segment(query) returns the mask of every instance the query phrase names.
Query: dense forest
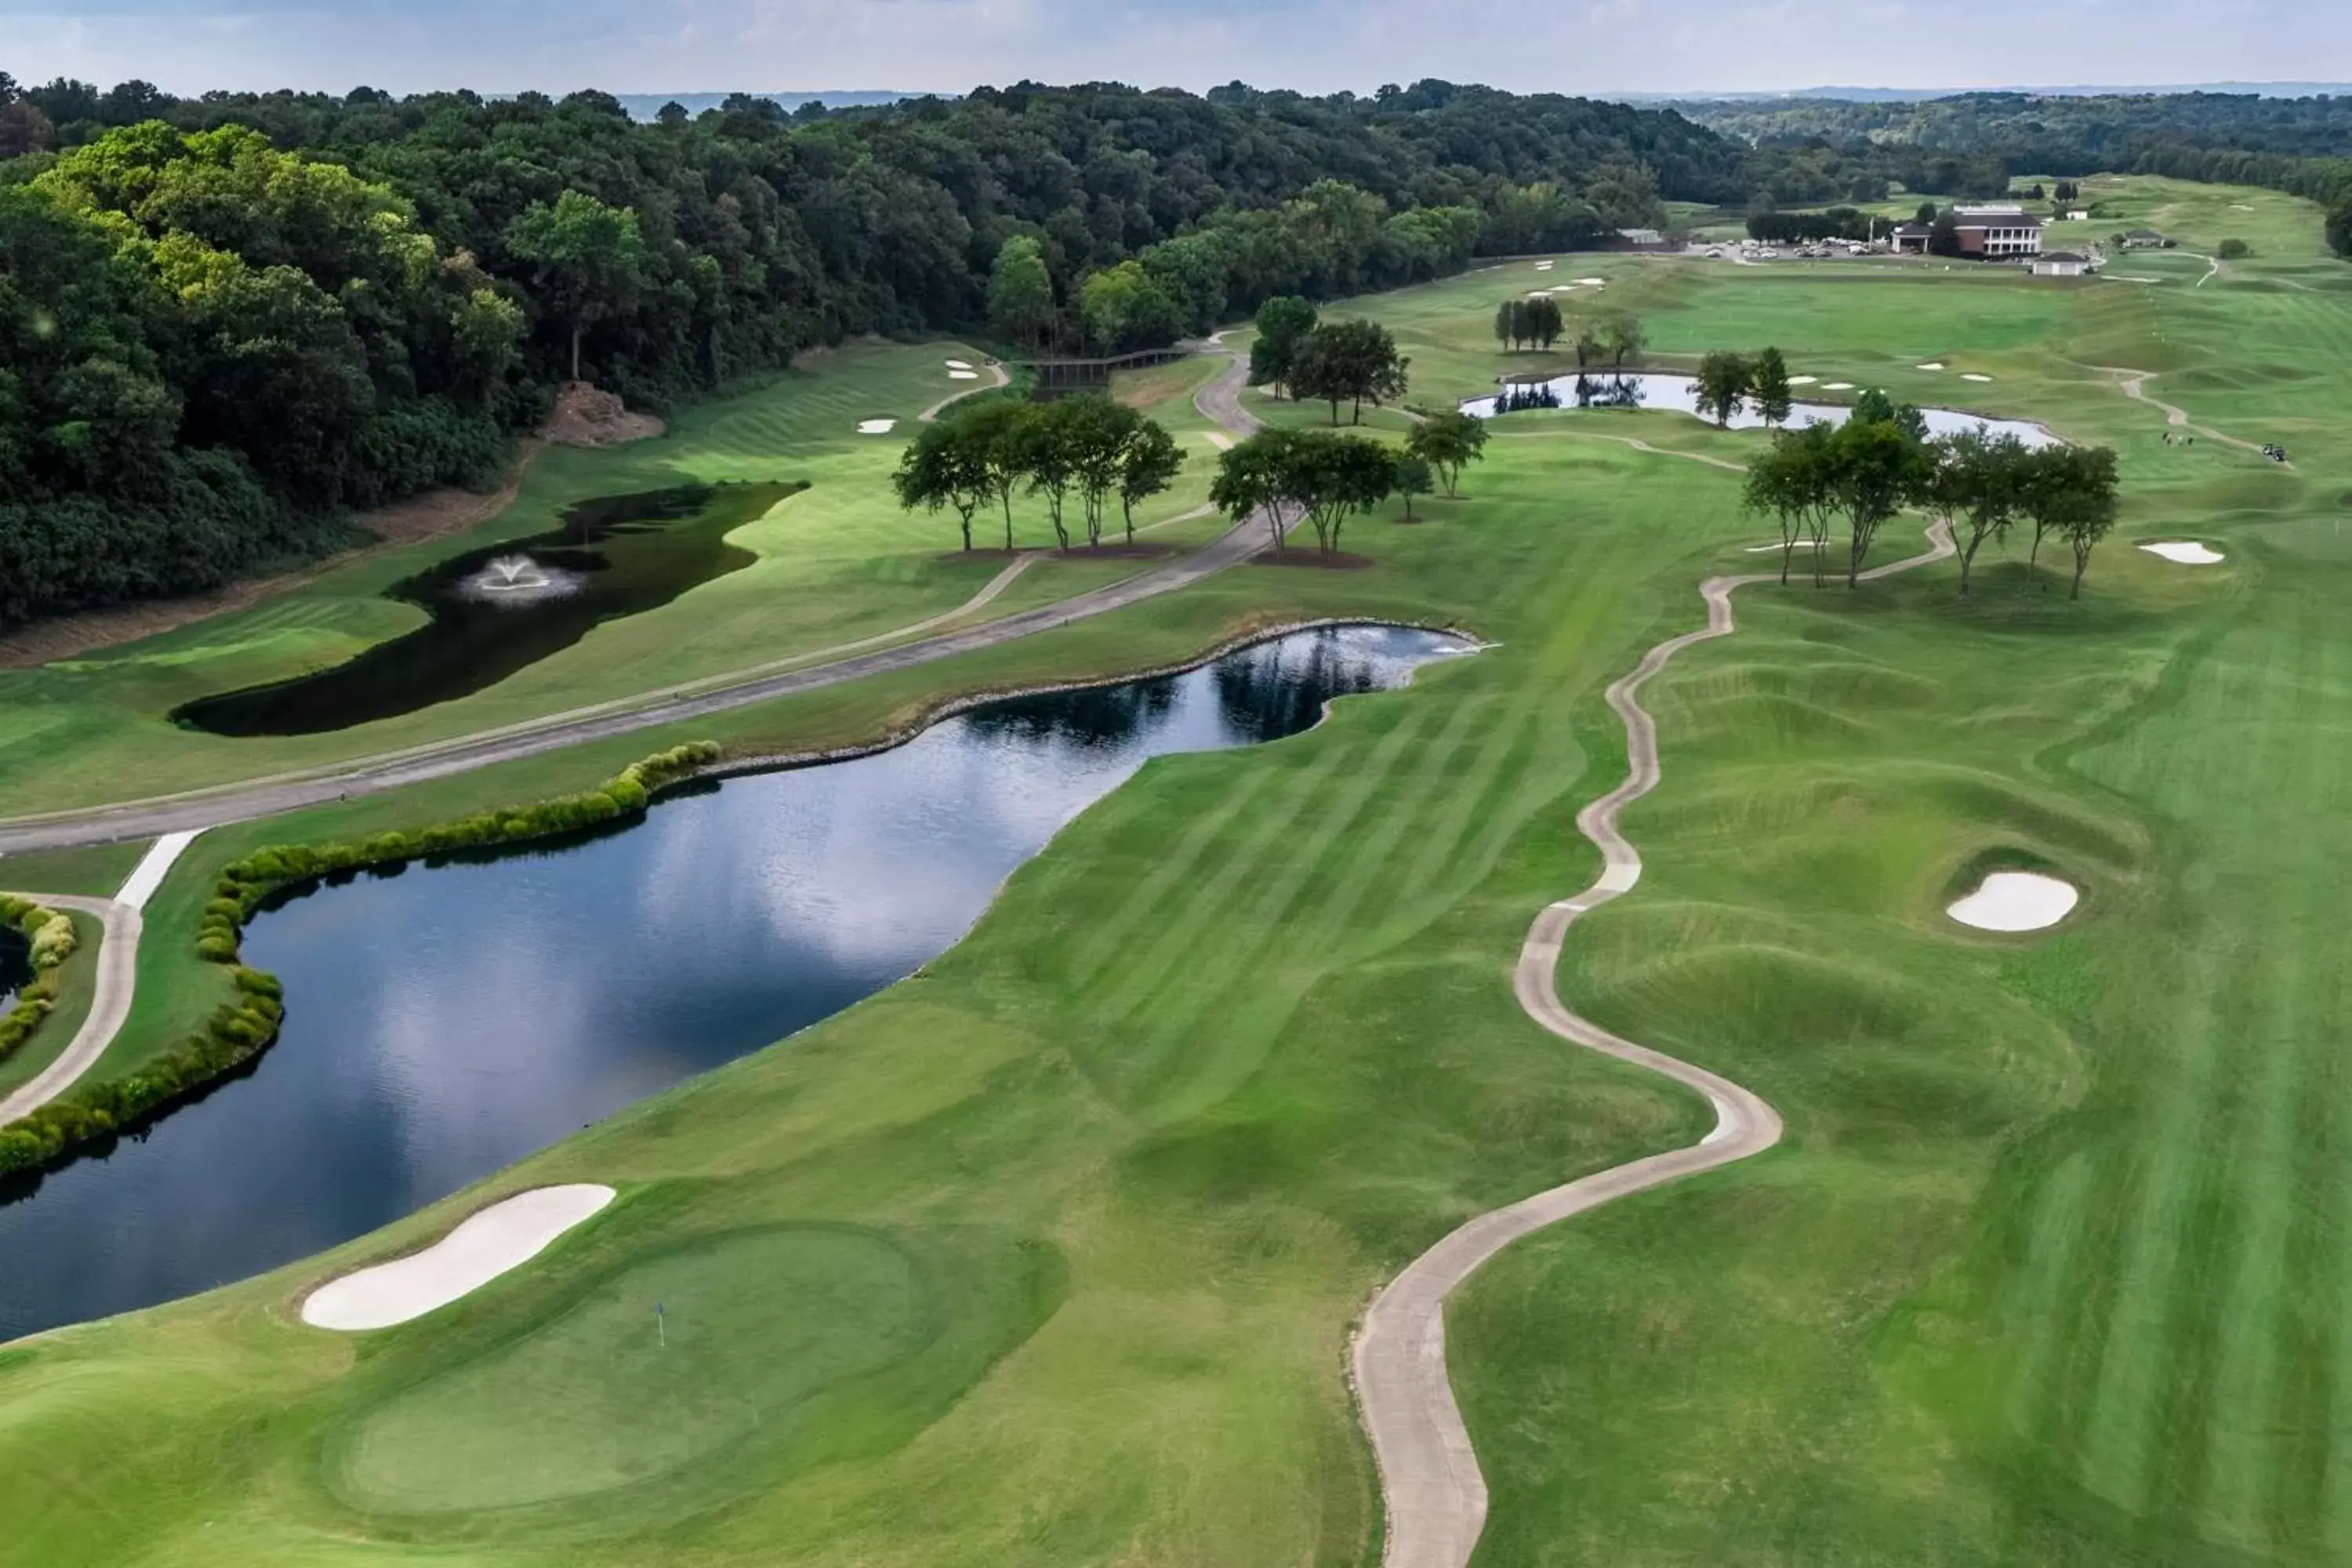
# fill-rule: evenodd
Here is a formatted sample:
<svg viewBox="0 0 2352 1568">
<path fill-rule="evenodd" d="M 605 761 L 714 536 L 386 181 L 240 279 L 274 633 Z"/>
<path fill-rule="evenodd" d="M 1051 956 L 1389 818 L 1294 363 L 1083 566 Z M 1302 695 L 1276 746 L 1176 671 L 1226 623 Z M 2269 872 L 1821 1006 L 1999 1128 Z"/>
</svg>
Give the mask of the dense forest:
<svg viewBox="0 0 2352 1568">
<path fill-rule="evenodd" d="M 72 608 L 198 589 L 336 538 L 347 513 L 440 484 L 485 482 L 567 379 L 586 378 L 655 409 L 783 363 L 798 350 L 858 334 L 955 330 L 1055 352 L 1119 351 L 1203 330 L 1282 295 L 1318 300 L 1443 275 L 1473 257 L 1613 244 L 1617 228 L 1663 226 L 1668 202 L 1795 205 L 1883 197 L 1893 185 L 1952 196 L 2003 189 L 2009 171 L 2132 166 L 2332 195 L 2328 108 L 2236 113 L 2219 99 L 2191 143 L 2163 140 L 2135 107 L 2093 138 L 2105 99 L 1994 114 L 1924 105 L 1792 105 L 1824 121 L 1785 126 L 1727 120 L 1725 136 L 1675 111 L 1432 82 L 1320 98 L 1231 85 L 1202 96 L 1107 84 L 1016 87 L 836 110 L 738 95 L 696 115 L 674 104 L 640 121 L 610 95 L 210 93 L 182 100 L 143 83 L 22 85 L 0 72 L 0 627 Z M 1987 131 L 1899 133 L 1944 116 Z"/>
<path fill-rule="evenodd" d="M 1780 173 L 1814 166 L 1873 165 L 1912 190 L 1959 195 L 1998 195 L 2013 174 L 2076 176 L 2102 172 L 2152 174 L 2200 181 L 2266 186 L 2320 202 L 2332 209 L 2338 252 L 2352 253 L 2352 97 L 2274 98 L 2211 92 L 2043 96 L 1988 91 L 1916 101 L 1854 101 L 1836 100 L 1694 100 L 1674 105 L 1686 118 L 1750 144 Z"/>
<path fill-rule="evenodd" d="M 1366 98 L 1024 86 L 838 113 L 740 96 L 696 117 L 674 107 L 642 123 L 608 96 L 215 94 L 178 100 L 144 84 L 23 86 L 0 77 L 0 626 L 78 606 L 201 587 L 320 540 L 341 512 L 446 481 L 478 481 L 574 373 L 656 408 L 854 333 L 992 329 L 1003 341 L 1111 351 L 1206 328 L 1282 293 L 1319 298 L 1438 275 L 1479 251 L 1570 247 L 1662 219 L 1662 198 L 1727 200 L 1744 194 L 1746 151 L 1668 112 L 1429 82 Z"/>
</svg>

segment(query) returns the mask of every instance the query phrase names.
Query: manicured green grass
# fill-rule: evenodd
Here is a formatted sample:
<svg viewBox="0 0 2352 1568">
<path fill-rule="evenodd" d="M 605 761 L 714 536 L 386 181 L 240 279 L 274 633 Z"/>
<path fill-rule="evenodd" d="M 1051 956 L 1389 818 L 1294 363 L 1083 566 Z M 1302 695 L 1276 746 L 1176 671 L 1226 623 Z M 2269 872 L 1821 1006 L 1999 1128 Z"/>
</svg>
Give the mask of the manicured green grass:
<svg viewBox="0 0 2352 1568">
<path fill-rule="evenodd" d="M 555 448 L 543 453 L 512 507 L 469 534 L 373 557 L 252 607 L 125 647 L 34 670 L 0 672 L 0 794 L 10 812 L 60 808 L 250 777 L 457 735 L 859 639 L 948 611 L 977 592 L 1002 563 L 959 557 L 953 516 L 902 512 L 891 498 L 887 478 L 921 409 L 967 384 L 948 380 L 943 358 L 972 353 L 952 343 L 838 350 L 744 395 L 685 410 L 665 437 L 604 451 Z M 579 643 L 474 696 L 328 735 L 233 740 L 175 728 L 163 716 L 190 698 L 323 668 L 421 623 L 423 612 L 382 597 L 383 590 L 434 560 L 488 542 L 547 531 L 574 500 L 698 482 L 806 479 L 811 487 L 730 536 L 760 560 L 653 611 L 605 624 Z M 1041 505 L 1016 506 L 1021 543 L 1051 542 Z M 1146 509 L 1154 521 L 1186 510 L 1200 499 L 1187 491 Z M 888 436 L 858 435 L 858 421 L 878 416 L 901 422 Z M 1196 440 L 1195 469 L 1205 468 L 1211 448 Z"/>
<path fill-rule="evenodd" d="M 1236 570 L 1168 599 L 979 656 L 697 725 L 740 750 L 832 742 L 899 722 L 944 693 L 1173 659 L 1238 626 L 1315 614 L 1387 614 L 1468 625 L 1497 644 L 1269 748 L 1159 760 L 1062 834 L 955 951 L 856 1009 L 587 1131 L 463 1197 L 326 1257 L 179 1305 L 0 1350 L 0 1560 L 69 1564 L 1366 1563 L 1377 1557 L 1377 1489 L 1339 1379 L 1348 1322 L 1381 1280 L 1467 1214 L 1703 1130 L 1702 1106 L 1535 1029 L 1507 988 L 1527 920 L 1596 870 L 1571 814 L 1622 773 L 1622 733 L 1599 695 L 1654 640 L 1698 623 L 1697 578 L 1764 566 L 1728 471 L 1758 441 L 1669 416 L 1560 412 L 1499 424 L 1486 463 L 1418 529 L 1352 524 L 1364 572 Z M 2243 274 L 2138 289 L 1917 270 L 1862 279 L 1612 258 L 1595 264 L 1672 352 L 1779 342 L 1804 370 L 1881 373 L 1908 396 L 1982 366 L 1969 399 L 2120 448 L 2127 505 L 2079 604 L 2010 551 L 1961 602 L 1948 565 L 1863 589 L 1746 588 L 1738 637 L 1690 648 L 1653 688 L 1666 782 L 1626 818 L 1648 864 L 1639 889 L 1577 926 L 1560 990 L 1609 1026 L 1738 1077 L 1781 1108 L 1790 1138 L 1761 1159 L 1579 1219 L 1507 1253 L 1448 1311 L 1455 1381 L 1494 1494 L 1481 1563 L 2317 1564 L 2352 1551 L 2352 1337 L 2347 1337 L 2341 893 L 2352 441 L 2333 345 L 2352 332 L 2340 296 Z M 619 1184 L 616 1207 L 458 1307 L 357 1342 L 299 1328 L 291 1306 L 310 1282 L 419 1243 L 497 1193 L 572 1178 Z M 204 837 L 150 910 L 152 928 L 185 930 L 211 865 L 268 837 L 333 836 L 578 784 L 679 733 L 628 739 Z M 1351 304 L 1397 331 L 1426 401 L 1491 384 L 1493 273 Z M 1941 907 L 1996 858 L 2055 868 L 2086 895 L 2055 932 L 1996 939 L 1948 923 Z M 2209 428 L 2286 434 L 2294 469 L 2215 442 L 2167 446 L 2159 411 L 2120 395 L 2103 365 L 2137 366 Z M 2226 566 L 2183 569 L 2129 547 L 2181 536 L 2219 543 Z M 649 1294 L 692 1321 L 675 1359 L 648 1356 Z"/>
<path fill-rule="evenodd" d="M 143 839 L 65 850 L 40 852 L 0 858 L 0 888 L 19 891 L 43 891 L 98 897 L 112 897 L 144 854 L 151 841 Z"/>
</svg>

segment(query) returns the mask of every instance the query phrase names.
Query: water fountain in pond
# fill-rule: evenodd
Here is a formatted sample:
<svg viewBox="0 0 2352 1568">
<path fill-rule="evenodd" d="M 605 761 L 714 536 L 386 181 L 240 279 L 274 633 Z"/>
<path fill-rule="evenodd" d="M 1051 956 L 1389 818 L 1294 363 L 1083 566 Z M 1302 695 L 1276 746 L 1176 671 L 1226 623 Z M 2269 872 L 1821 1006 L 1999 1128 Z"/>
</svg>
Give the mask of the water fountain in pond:
<svg viewBox="0 0 2352 1568">
<path fill-rule="evenodd" d="M 576 592 L 580 584 L 577 574 L 541 564 L 526 554 L 517 554 L 494 558 L 478 572 L 464 580 L 461 588 L 466 596 L 493 603 L 520 604 L 562 596 Z"/>
</svg>

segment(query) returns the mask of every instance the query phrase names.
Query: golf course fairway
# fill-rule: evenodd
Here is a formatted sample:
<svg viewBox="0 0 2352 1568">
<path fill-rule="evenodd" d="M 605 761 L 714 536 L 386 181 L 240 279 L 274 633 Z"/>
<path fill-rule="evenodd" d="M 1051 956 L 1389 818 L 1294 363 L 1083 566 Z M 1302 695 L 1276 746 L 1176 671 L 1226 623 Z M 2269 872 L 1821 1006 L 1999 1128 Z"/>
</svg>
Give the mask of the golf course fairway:
<svg viewBox="0 0 2352 1568">
<path fill-rule="evenodd" d="M 1628 775 L 1625 726 L 1603 695 L 1654 647 L 1706 625 L 1700 582 L 1760 569 L 1738 470 L 1764 438 L 1670 414 L 1578 409 L 1505 415 L 1459 495 L 1349 524 L 1354 572 L 1238 566 L 1146 603 L 951 661 L 204 835 L 153 897 L 124 1064 L 203 1006 L 181 952 L 217 868 L 261 843 L 371 833 L 581 784 L 659 743 L 705 737 L 752 756 L 881 734 L 942 696 L 1177 663 L 1249 628 L 1339 616 L 1458 626 L 1491 645 L 1265 747 L 1156 759 L 1013 876 L 972 934 L 910 979 L 774 1047 L 640 1103 L 454 1198 L 331 1253 L 182 1302 L 0 1346 L 0 1563 L 190 1568 L 1282 1563 L 1372 1568 L 1387 1538 L 1379 1476 L 1345 1373 L 1351 1331 L 1379 1289 L 1464 1221 L 1622 1163 L 1697 1143 L 1717 1122 L 1702 1096 L 1539 1028 L 1511 988 L 1531 920 L 1604 870 L 1576 816 Z M 1664 765 L 1617 825 L 1642 858 L 1639 883 L 1574 921 L 1550 980 L 1576 1016 L 1754 1091 L 1786 1124 L 1771 1149 L 1535 1231 L 1493 1258 L 1444 1304 L 1445 1361 L 1490 1500 L 1473 1564 L 2306 1564 L 2352 1556 L 2352 1194 L 2341 1023 L 2352 971 L 2338 933 L 2352 703 L 2350 272 L 2325 255 L 2315 207 L 2269 193 L 2100 175 L 2091 195 L 2183 239 L 2131 265 L 2155 284 L 1851 263 L 1751 267 L 1618 255 L 1560 259 L 1645 323 L 1654 368 L 1775 344 L 1799 374 L 2027 420 L 2119 453 L 2124 513 L 2074 602 L 2049 551 L 1986 547 L 1967 597 L 1944 561 L 1867 583 L 1741 587 L 1736 634 L 1688 646 L 1641 689 Z M 299 1303 L 321 1282 L 422 1247 L 499 1196 L 565 1182 L 610 1184 L 615 1201 L 520 1268 L 411 1322 L 360 1335 L 304 1327 Z M 1494 303 L 1536 284 L 1517 263 L 1326 309 L 1389 324 L 1430 407 L 1560 358 L 1496 351 Z M 966 599 L 1001 563 L 951 566 L 952 521 L 895 517 L 833 557 L 905 623 Z M 45 712 L 89 738 L 11 778 L 63 808 L 168 761 L 135 722 L 90 719 L 64 686 Z M 2032 870 L 2082 892 L 2054 927 L 1975 931 L 1944 912 L 1992 872 Z M 2155 398 L 2238 440 L 2284 444 L 2291 468 L 2222 439 L 2178 445 Z M 800 647 L 840 638 L 782 592 L 760 610 Z M 822 416 L 854 442 L 856 419 L 929 400 L 848 395 Z M 2199 285 L 2212 242 L 2244 231 L 2258 255 Z M 2137 546 L 2199 540 L 2223 559 L 2191 571 Z M 1890 522 L 1871 563 L 1916 553 L 1922 519 Z M 596 634 L 578 647 L 580 690 L 612 689 Z M 561 699 L 492 689 L 499 720 Z M 739 477 L 809 477 L 766 453 Z"/>
</svg>

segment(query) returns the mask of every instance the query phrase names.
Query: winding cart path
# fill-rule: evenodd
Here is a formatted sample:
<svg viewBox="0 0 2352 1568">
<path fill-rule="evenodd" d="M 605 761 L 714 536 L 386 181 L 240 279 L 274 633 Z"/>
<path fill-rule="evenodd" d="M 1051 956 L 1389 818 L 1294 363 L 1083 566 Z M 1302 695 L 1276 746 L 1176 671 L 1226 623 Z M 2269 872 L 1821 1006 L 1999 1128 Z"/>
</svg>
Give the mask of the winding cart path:
<svg viewBox="0 0 2352 1568">
<path fill-rule="evenodd" d="M 1443 1304 L 1465 1279 L 1514 1240 L 1611 1201 L 1738 1161 L 1771 1147 L 1781 1137 L 1782 1121 L 1769 1102 L 1724 1077 L 1611 1033 L 1562 1003 L 1553 979 L 1564 937 L 1576 919 L 1633 889 L 1642 872 L 1642 858 L 1617 826 L 1622 810 L 1654 789 L 1661 777 L 1655 722 L 1638 700 L 1639 690 L 1684 648 L 1736 630 L 1730 595 L 1742 585 L 1776 581 L 1777 573 L 1712 577 L 1700 584 L 1708 624 L 1655 645 L 1604 694 L 1625 726 L 1629 765 L 1624 782 L 1579 812 L 1576 826 L 1602 852 L 1603 871 L 1590 889 L 1544 908 L 1526 934 L 1513 979 L 1517 1000 L 1533 1021 L 1568 1041 L 1656 1072 L 1705 1096 L 1716 1110 L 1716 1126 L 1699 1142 L 1601 1171 L 1470 1219 L 1412 1262 L 1372 1300 L 1352 1348 L 1351 1365 L 1361 1419 L 1376 1453 L 1387 1511 L 1385 1568 L 1466 1568 L 1488 1510 L 1486 1488 L 1447 1376 Z M 1940 524 L 1929 529 L 1927 552 L 1863 573 L 1864 580 L 1879 579 L 1954 555 L 1952 542 Z"/>
</svg>

